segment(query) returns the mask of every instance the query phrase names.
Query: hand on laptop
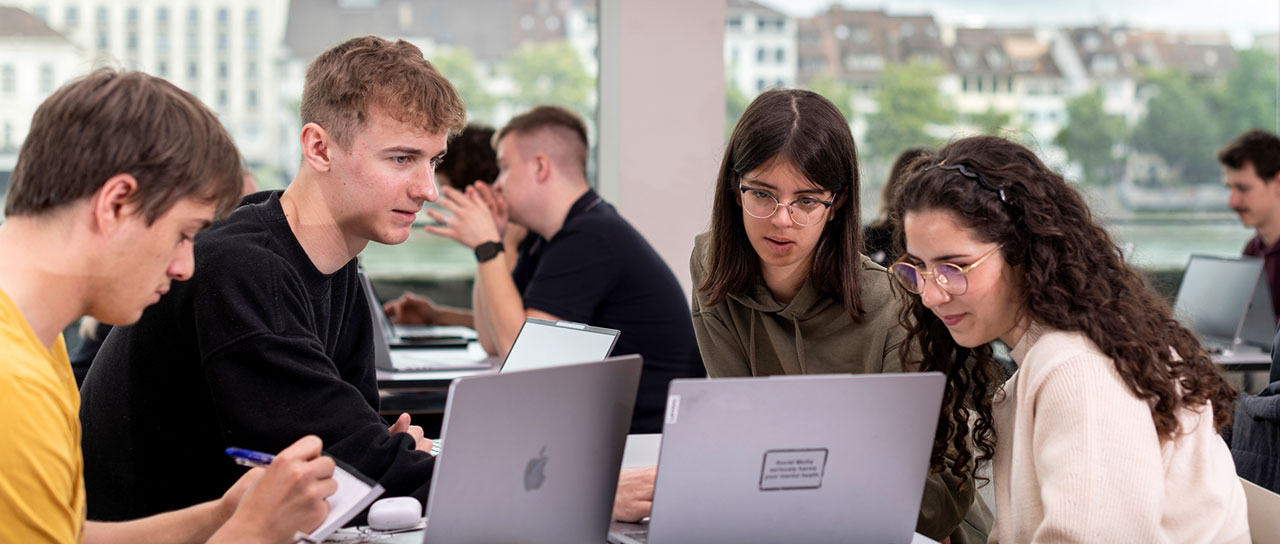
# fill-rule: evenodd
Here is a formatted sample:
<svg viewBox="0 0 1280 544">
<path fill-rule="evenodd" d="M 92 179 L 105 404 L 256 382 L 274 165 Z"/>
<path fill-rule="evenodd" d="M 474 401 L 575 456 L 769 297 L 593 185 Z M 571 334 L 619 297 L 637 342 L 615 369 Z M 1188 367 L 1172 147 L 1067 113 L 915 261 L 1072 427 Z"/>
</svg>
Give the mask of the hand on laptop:
<svg viewBox="0 0 1280 544">
<path fill-rule="evenodd" d="M 425 438 L 423 429 L 419 426 L 411 425 L 411 416 L 407 413 L 402 413 L 398 418 L 394 424 L 389 427 L 389 432 L 392 436 L 397 433 L 406 433 L 415 440 L 415 449 L 423 452 L 430 453 L 433 445 L 430 439 Z"/>
<path fill-rule="evenodd" d="M 406 292 L 401 297 L 383 305 L 383 309 L 393 324 L 437 324 L 440 318 L 440 311 L 434 303 L 428 298 Z"/>
<path fill-rule="evenodd" d="M 628 468 L 621 470 L 613 510 L 613 516 L 615 520 L 623 522 L 638 522 L 649 516 L 651 511 L 657 468 L 651 467 Z"/>
<path fill-rule="evenodd" d="M 333 478 L 335 464 L 332 459 L 322 455 L 322 441 L 316 436 L 306 436 L 280 452 L 266 469 L 256 468 L 243 475 L 222 497 L 221 506 L 230 518 L 209 542 L 291 542 L 295 533 L 299 531 L 306 533 L 316 528 L 327 516 L 329 507 L 326 498 L 337 491 L 338 483 Z"/>
</svg>

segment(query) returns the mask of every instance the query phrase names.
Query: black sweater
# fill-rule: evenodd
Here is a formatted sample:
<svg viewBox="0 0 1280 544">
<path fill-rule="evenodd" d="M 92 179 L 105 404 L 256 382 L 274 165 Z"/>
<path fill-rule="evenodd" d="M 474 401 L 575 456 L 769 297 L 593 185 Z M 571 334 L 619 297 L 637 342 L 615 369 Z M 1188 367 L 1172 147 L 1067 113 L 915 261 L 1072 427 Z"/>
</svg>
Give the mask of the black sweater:
<svg viewBox="0 0 1280 544">
<path fill-rule="evenodd" d="M 105 341 L 82 387 L 81 415 L 89 518 L 97 520 L 131 519 L 184 507 L 221 496 L 244 471 L 223 453 L 229 445 L 274 453 L 308 433 L 322 437 L 326 452 L 382 483 L 388 496 L 411 495 L 425 503 L 433 464 L 431 456 L 413 450 L 413 440 L 404 433 L 391 437 L 377 410 L 379 401 L 373 362 L 372 324 L 354 260 L 332 275 L 321 274 L 306 255 L 284 217 L 277 192 L 252 195 L 227 219 L 197 237 L 193 280 L 173 283 L 172 291 L 147 310 L 136 325 L 116 328 Z"/>
</svg>

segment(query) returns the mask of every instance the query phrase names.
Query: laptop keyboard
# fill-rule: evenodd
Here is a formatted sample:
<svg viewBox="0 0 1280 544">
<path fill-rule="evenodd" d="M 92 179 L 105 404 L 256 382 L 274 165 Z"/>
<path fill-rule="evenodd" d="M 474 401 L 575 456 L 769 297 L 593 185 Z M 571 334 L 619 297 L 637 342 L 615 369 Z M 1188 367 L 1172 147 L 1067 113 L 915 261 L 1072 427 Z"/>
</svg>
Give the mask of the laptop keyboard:
<svg viewBox="0 0 1280 544">
<path fill-rule="evenodd" d="M 442 445 L 442 441 L 440 438 L 432 439 L 432 446 L 429 452 L 430 455 L 434 456 L 438 456 L 441 451 Z"/>
</svg>

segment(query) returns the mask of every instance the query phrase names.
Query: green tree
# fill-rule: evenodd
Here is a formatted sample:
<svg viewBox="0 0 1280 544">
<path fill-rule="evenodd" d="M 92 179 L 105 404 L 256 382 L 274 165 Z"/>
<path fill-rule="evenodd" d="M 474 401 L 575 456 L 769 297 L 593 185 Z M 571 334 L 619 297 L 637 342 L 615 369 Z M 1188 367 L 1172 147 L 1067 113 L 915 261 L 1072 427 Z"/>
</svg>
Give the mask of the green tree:
<svg viewBox="0 0 1280 544">
<path fill-rule="evenodd" d="M 1185 73 L 1180 71 L 1150 72 L 1149 78 L 1156 94 L 1148 101 L 1146 113 L 1135 128 L 1132 137 L 1132 145 L 1136 150 L 1155 154 L 1178 172 L 1183 183 L 1198 184 L 1217 183 L 1220 176 L 1215 156 L 1220 132 L 1218 123 L 1210 111 L 1211 98 L 1210 89 L 1195 85 Z"/>
<path fill-rule="evenodd" d="M 846 84 L 838 81 L 829 73 L 825 73 L 816 78 L 807 85 L 808 89 L 823 96 L 832 102 L 845 118 L 847 122 L 852 122 L 854 113 L 852 105 L 853 99 L 852 89 Z"/>
<path fill-rule="evenodd" d="M 1067 125 L 1054 137 L 1054 144 L 1062 148 L 1070 160 L 1080 166 L 1086 183 L 1102 185 L 1113 181 L 1112 170 L 1117 163 L 1113 150 L 1115 146 L 1123 137 L 1125 128 L 1123 118 L 1106 114 L 1103 108 L 1103 95 L 1101 89 L 1096 88 L 1092 91 L 1075 97 L 1067 102 Z"/>
<path fill-rule="evenodd" d="M 1274 133 L 1277 129 L 1277 59 L 1267 52 L 1256 49 L 1240 51 L 1236 63 L 1228 74 L 1218 97 L 1219 107 L 1218 118 L 1221 124 L 1220 140 L 1223 144 L 1246 130 L 1260 128 Z"/>
<path fill-rule="evenodd" d="M 726 122 L 725 131 L 726 141 L 730 136 L 739 119 L 749 104 L 750 100 L 739 88 L 730 81 L 727 81 L 725 88 L 725 124 Z"/>
<path fill-rule="evenodd" d="M 454 86 L 467 104 L 469 118 L 484 120 L 490 122 L 497 102 L 496 98 L 485 89 L 478 75 L 475 58 L 469 50 L 460 48 L 443 48 L 436 51 L 429 60 Z"/>
<path fill-rule="evenodd" d="M 915 146 L 935 147 L 941 142 L 925 132 L 926 126 L 933 124 L 950 124 L 955 114 L 943 100 L 937 88 L 937 81 L 944 71 L 939 63 L 923 63 L 914 60 L 908 64 L 889 66 L 882 72 L 879 89 L 875 95 L 880 111 L 869 116 L 866 137 L 870 155 L 874 157 L 891 158 L 907 148 Z"/>
<path fill-rule="evenodd" d="M 573 110 L 590 119 L 593 115 L 590 99 L 595 83 L 571 45 L 564 39 L 534 44 L 527 44 L 514 52 L 504 63 L 504 72 L 512 78 L 514 85 L 511 100 L 518 109 L 528 109 L 541 104 L 556 104 Z"/>
<path fill-rule="evenodd" d="M 973 114 L 969 114 L 969 123 L 977 128 L 981 134 L 990 135 L 1001 135 L 1004 131 L 1017 130 L 1011 123 L 1012 116 L 1008 113 L 998 111 L 993 107 L 989 106 L 985 112 Z"/>
</svg>

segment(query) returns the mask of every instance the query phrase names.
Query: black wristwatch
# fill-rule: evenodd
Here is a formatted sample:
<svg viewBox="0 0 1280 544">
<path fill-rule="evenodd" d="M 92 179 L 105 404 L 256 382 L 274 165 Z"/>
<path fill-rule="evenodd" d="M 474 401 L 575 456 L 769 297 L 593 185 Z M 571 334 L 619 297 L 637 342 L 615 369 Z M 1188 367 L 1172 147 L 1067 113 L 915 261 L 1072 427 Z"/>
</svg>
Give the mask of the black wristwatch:
<svg viewBox="0 0 1280 544">
<path fill-rule="evenodd" d="M 502 242 L 489 241 L 480 244 L 474 248 L 474 252 L 478 262 L 483 263 L 495 258 L 498 254 L 504 251 Z"/>
</svg>

